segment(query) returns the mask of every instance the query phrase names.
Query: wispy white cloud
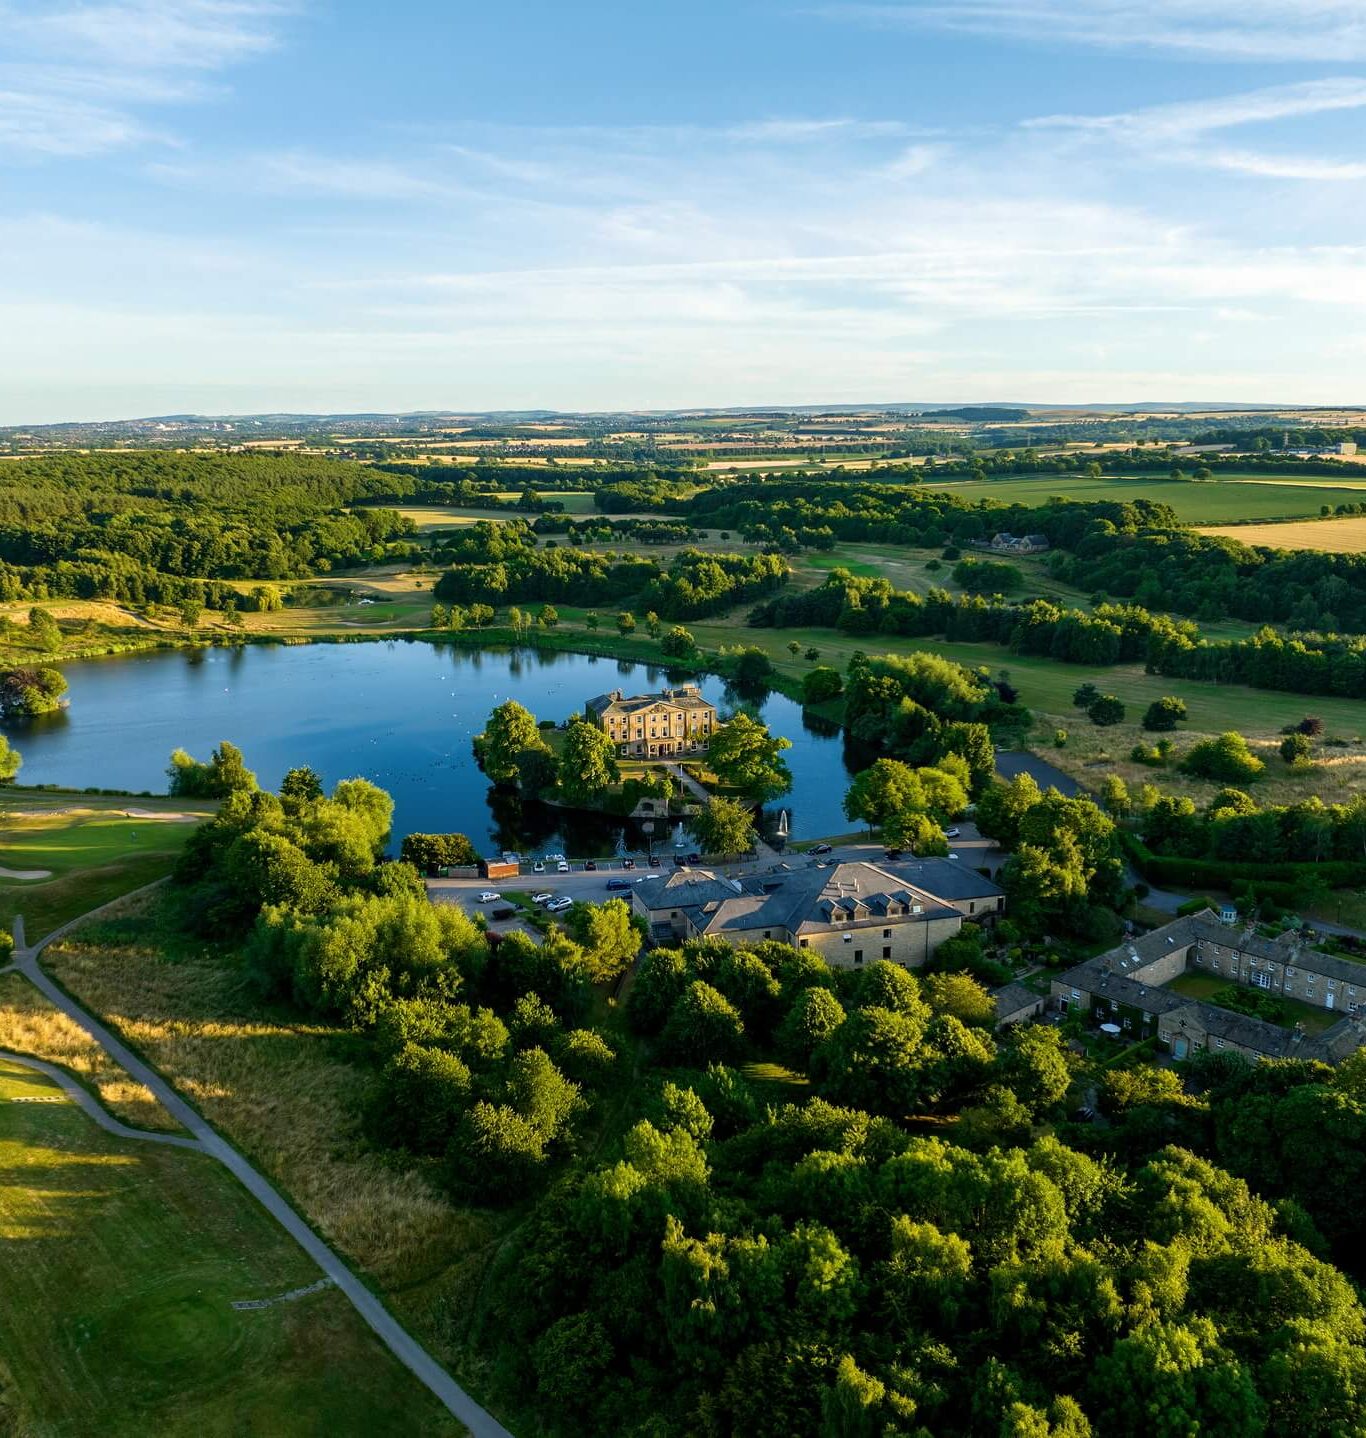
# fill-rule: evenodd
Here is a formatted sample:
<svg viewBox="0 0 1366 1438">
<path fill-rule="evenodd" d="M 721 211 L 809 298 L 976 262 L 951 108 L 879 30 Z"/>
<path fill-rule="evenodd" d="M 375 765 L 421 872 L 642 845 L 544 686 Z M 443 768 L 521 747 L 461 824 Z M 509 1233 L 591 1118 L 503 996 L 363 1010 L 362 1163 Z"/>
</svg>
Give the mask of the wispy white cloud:
<svg viewBox="0 0 1366 1438">
<path fill-rule="evenodd" d="M 116 0 L 50 4 L 37 0 L 0 0 L 0 32 L 4 34 L 5 57 L 0 66 L 0 153 L 29 159 L 94 154 L 167 138 L 163 127 L 140 118 L 149 107 L 204 99 L 218 91 L 204 77 L 272 50 L 279 43 L 278 24 L 294 7 L 275 0 Z"/>
<path fill-rule="evenodd" d="M 1022 128 L 1031 131 L 1060 131 L 1108 139 L 1125 146 L 1148 160 L 1220 169 L 1257 177 L 1322 181 L 1356 180 L 1366 176 L 1366 164 L 1323 156 L 1224 147 L 1203 143 L 1207 135 L 1243 126 L 1298 119 L 1326 113 L 1366 108 L 1366 80 L 1344 77 L 1264 89 L 1236 95 L 1103 115 L 1056 114 L 1028 120 Z"/>
<path fill-rule="evenodd" d="M 1322 61 L 1340 63 L 1366 59 L 1366 20 L 1360 0 L 946 0 L 894 0 L 890 3 L 853 2 L 817 6 L 818 14 L 880 26 L 929 28 L 1040 43 L 1057 43 L 1107 49 L 1128 49 L 1170 52 L 1195 58 L 1259 62 Z"/>
</svg>

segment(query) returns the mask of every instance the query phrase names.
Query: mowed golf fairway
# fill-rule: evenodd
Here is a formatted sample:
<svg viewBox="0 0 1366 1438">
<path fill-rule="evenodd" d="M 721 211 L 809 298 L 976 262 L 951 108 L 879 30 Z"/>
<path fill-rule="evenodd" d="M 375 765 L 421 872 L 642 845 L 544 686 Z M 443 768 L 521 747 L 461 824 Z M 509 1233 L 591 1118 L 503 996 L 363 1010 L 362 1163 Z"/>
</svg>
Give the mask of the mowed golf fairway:
<svg viewBox="0 0 1366 1438">
<path fill-rule="evenodd" d="M 1075 475 L 1037 476 L 937 483 L 932 476 L 925 480 L 926 490 L 949 492 L 964 498 L 995 499 L 1005 503 L 1042 504 L 1055 495 L 1079 502 L 1145 499 L 1170 505 L 1180 521 L 1192 524 L 1217 524 L 1243 520 L 1265 520 L 1319 516 L 1321 504 L 1337 505 L 1354 496 L 1345 481 L 1329 481 L 1320 487 L 1308 482 L 1277 482 L 1276 477 L 1256 476 L 1226 477 L 1203 483 L 1169 481 L 1151 477 L 1093 479 Z M 1359 486 L 1366 491 L 1366 471 Z"/>
<path fill-rule="evenodd" d="M 217 806 L 194 801 L 100 797 L 12 791 L 0 799 L 0 863 L 11 875 L 0 875 L 0 925 L 8 929 L 16 913 L 23 914 L 30 942 L 70 919 L 169 873 L 195 825 Z M 13 878 L 13 874 L 47 874 L 44 878 Z"/>
<path fill-rule="evenodd" d="M 464 1430 L 378 1341 L 342 1296 L 331 1288 L 259 1310 L 234 1310 L 232 1302 L 269 1298 L 316 1282 L 320 1272 L 224 1169 L 204 1155 L 106 1135 L 42 1075 L 0 1060 L 0 1243 L 0 1353 L 20 1402 L 21 1421 L 3 1431 L 39 1435 L 217 1438 L 221 1435 L 283 1435 L 456 1434 Z"/>
</svg>

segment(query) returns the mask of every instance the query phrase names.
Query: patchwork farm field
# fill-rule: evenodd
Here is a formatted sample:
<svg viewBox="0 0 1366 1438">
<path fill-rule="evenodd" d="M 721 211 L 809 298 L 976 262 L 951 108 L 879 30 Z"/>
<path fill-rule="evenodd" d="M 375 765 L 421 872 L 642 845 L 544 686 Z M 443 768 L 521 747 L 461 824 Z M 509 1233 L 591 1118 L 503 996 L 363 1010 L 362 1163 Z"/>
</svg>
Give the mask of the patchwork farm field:
<svg viewBox="0 0 1366 1438">
<path fill-rule="evenodd" d="M 1257 525 L 1201 528 L 1201 533 L 1232 538 L 1246 544 L 1289 550 L 1309 550 L 1327 553 L 1366 554 L 1366 516 L 1354 516 L 1335 519 Z"/>
<path fill-rule="evenodd" d="M 376 1340 L 344 1298 L 332 1288 L 256 1310 L 234 1309 L 234 1302 L 272 1298 L 313 1284 L 321 1275 L 311 1261 L 217 1162 L 199 1154 L 111 1136 L 100 1129 L 44 1076 L 0 1060 L 0 1232 L 5 1248 L 6 1282 L 0 1286 L 0 1348 L 6 1365 L 4 1414 L 15 1433 L 210 1438 L 250 1432 L 274 1435 L 456 1433 L 460 1428 Z"/>
<path fill-rule="evenodd" d="M 1321 505 L 1343 503 L 1345 490 L 1366 489 L 1366 472 L 1357 487 L 1340 480 L 1317 484 L 1246 475 L 1229 476 L 1205 483 L 1180 482 L 1150 477 L 1092 479 L 1075 475 L 1038 476 L 939 483 L 929 478 L 926 489 L 957 494 L 965 498 L 991 498 L 1010 503 L 1043 504 L 1054 494 L 1080 502 L 1145 499 L 1170 505 L 1182 522 L 1193 524 L 1224 524 L 1246 520 L 1268 520 L 1318 517 Z"/>
</svg>

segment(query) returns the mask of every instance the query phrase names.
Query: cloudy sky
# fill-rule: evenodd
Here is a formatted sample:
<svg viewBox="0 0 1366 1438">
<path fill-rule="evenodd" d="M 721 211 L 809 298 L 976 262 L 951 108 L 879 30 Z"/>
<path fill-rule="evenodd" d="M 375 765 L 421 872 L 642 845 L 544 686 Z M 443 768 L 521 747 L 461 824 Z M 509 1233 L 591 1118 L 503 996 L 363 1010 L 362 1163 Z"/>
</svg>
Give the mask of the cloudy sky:
<svg viewBox="0 0 1366 1438">
<path fill-rule="evenodd" d="M 195 411 L 635 407 L 920 400 L 1366 402 L 1366 0 L 497 0 L 0 0 L 0 424 Z"/>
</svg>

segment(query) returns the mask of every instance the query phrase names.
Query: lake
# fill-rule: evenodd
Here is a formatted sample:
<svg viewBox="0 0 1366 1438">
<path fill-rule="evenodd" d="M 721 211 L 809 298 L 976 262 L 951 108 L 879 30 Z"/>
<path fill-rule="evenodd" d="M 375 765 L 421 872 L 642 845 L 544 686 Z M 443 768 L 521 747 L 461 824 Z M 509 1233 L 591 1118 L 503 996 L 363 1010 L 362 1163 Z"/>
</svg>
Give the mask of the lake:
<svg viewBox="0 0 1366 1438">
<path fill-rule="evenodd" d="M 495 705 L 513 698 L 541 719 L 561 720 L 604 691 L 651 692 L 672 682 L 666 668 L 583 655 L 533 650 L 474 650 L 397 640 L 380 642 L 161 651 L 67 664 L 70 709 L 6 731 L 24 756 L 23 783 L 165 792 L 169 753 L 179 746 L 202 760 L 221 739 L 237 744 L 264 786 L 275 789 L 290 766 L 309 764 L 330 785 L 360 775 L 387 789 L 395 799 L 394 841 L 411 831 L 468 833 L 482 852 L 559 850 L 581 856 L 611 853 L 622 830 L 622 821 L 564 812 L 493 791 L 473 760 L 471 741 Z M 776 693 L 751 706 L 773 730 L 793 742 L 786 756 L 795 783 L 766 817 L 788 810 L 794 840 L 849 830 L 840 805 L 848 780 L 841 735 L 828 724 L 804 717 L 800 705 Z M 727 713 L 739 700 L 721 679 L 699 679 L 706 697 Z M 626 847 L 638 851 L 642 836 L 627 833 Z"/>
</svg>

